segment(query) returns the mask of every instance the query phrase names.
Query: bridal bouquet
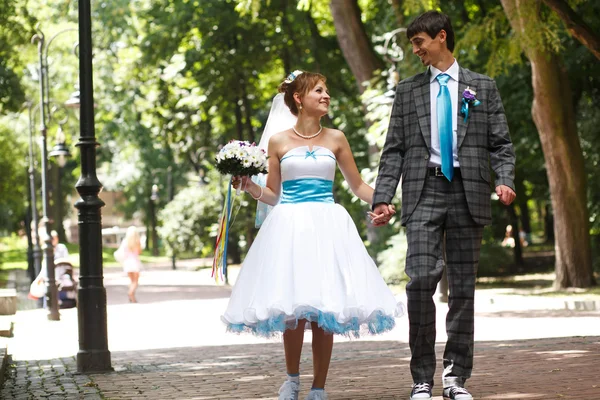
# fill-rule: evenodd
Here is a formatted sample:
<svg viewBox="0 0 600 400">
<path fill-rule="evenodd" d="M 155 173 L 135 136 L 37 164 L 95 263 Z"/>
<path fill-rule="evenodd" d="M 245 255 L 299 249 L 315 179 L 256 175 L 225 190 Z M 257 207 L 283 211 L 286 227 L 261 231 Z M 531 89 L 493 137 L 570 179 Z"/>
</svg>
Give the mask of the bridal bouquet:
<svg viewBox="0 0 600 400">
<path fill-rule="evenodd" d="M 216 157 L 216 167 L 219 172 L 223 174 L 229 174 L 233 176 L 253 176 L 258 174 L 267 172 L 267 157 L 264 151 L 252 143 L 245 141 L 232 140 L 220 150 Z"/>
<path fill-rule="evenodd" d="M 216 157 L 216 168 L 222 174 L 226 174 L 234 176 L 252 176 L 267 172 L 267 157 L 264 151 L 252 143 L 245 141 L 232 140 L 221 149 Z M 214 253 L 212 274 L 216 281 L 227 282 L 227 252 L 228 238 L 230 227 L 241 204 L 241 201 L 235 208 L 235 196 L 232 196 L 230 183 L 219 221 Z M 239 196 L 240 188 L 236 191 Z"/>
</svg>

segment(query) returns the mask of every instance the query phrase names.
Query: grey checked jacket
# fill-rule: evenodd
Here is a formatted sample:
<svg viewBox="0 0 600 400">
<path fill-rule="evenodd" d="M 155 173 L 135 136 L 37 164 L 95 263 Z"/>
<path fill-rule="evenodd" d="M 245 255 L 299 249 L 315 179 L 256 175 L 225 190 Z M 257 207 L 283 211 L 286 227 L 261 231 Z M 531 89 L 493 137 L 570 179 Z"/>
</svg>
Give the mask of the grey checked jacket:
<svg viewBox="0 0 600 400">
<path fill-rule="evenodd" d="M 514 189 L 515 156 L 501 99 L 494 80 L 460 67 L 457 124 L 458 156 L 464 189 L 470 213 L 476 223 L 486 225 L 491 223 L 491 181 L 490 164 L 496 175 L 495 186 L 504 185 Z M 391 204 L 399 182 L 402 177 L 402 224 L 405 226 L 419 201 L 427 174 L 431 137 L 430 116 L 431 115 L 429 70 L 398 83 L 385 145 L 380 159 L 380 166 L 372 205 L 383 203 Z M 468 87 L 474 89 L 481 104 L 470 108 L 466 124 L 460 112 L 463 91 Z"/>
</svg>

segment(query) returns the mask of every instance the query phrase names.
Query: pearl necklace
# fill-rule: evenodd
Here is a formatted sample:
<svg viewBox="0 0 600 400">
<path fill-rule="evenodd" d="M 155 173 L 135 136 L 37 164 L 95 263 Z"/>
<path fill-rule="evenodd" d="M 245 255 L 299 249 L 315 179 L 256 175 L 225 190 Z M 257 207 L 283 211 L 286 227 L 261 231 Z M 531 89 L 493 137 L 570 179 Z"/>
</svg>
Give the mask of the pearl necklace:
<svg viewBox="0 0 600 400">
<path fill-rule="evenodd" d="M 323 128 L 320 124 L 320 128 L 315 134 L 311 135 L 304 135 L 298 132 L 294 125 L 292 128 L 295 134 L 304 139 L 311 139 L 319 135 L 322 131 Z"/>
</svg>

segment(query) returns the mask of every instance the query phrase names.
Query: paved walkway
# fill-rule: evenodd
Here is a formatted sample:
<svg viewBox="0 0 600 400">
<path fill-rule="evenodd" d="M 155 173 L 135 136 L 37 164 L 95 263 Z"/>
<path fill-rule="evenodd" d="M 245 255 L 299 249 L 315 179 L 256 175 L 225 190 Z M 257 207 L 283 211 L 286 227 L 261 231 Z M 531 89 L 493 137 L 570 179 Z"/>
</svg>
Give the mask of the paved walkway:
<svg viewBox="0 0 600 400">
<path fill-rule="evenodd" d="M 225 306 L 230 289 L 213 285 L 208 271 L 171 271 L 159 268 L 146 271 L 142 277 L 138 304 L 126 304 L 125 285 L 127 281 L 119 271 L 106 271 L 109 341 L 114 372 L 103 374 L 80 375 L 75 372 L 75 356 L 78 347 L 76 310 L 62 310 L 60 322 L 47 322 L 44 309 L 17 313 L 14 338 L 8 340 L 8 347 L 13 359 L 4 387 L 0 391 L 0 399 L 275 399 L 284 373 L 283 349 L 280 343 L 255 338 L 251 336 L 225 334 L 218 318 Z M 475 370 L 468 384 L 477 399 L 600 399 L 600 311 L 576 311 L 565 309 L 565 300 L 500 294 L 496 291 L 480 291 L 477 298 Z M 407 399 L 410 385 L 407 319 L 402 317 L 394 331 L 378 337 L 355 340 L 336 339 L 327 389 L 331 399 Z M 311 384 L 311 344 L 305 343 L 301 371 L 302 399 Z M 440 305 L 438 316 L 438 356 L 442 354 L 445 337 L 443 330 L 444 305 Z M 434 390 L 435 400 L 442 400 L 439 385 Z M 441 371 L 437 372 L 436 383 L 440 382 Z"/>
</svg>

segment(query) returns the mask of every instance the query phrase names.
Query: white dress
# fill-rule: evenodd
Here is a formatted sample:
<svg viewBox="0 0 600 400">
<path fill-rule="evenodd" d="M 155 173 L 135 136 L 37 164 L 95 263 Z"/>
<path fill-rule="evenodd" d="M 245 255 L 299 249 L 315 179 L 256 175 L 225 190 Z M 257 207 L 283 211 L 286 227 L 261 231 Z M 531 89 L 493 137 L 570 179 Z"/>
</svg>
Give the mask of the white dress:
<svg viewBox="0 0 600 400">
<path fill-rule="evenodd" d="M 133 252 L 126 248 L 124 250 L 123 268 L 125 273 L 134 272 L 140 272 L 142 268 L 142 265 L 139 254 Z"/>
<path fill-rule="evenodd" d="M 297 320 L 304 319 L 315 322 L 327 332 L 357 337 L 362 333 L 378 334 L 395 327 L 395 318 L 404 314 L 404 305 L 398 302 L 383 280 L 374 262 L 367 252 L 348 211 L 333 201 L 332 188 L 336 165 L 335 156 L 328 148 L 302 146 L 290 150 L 281 158 L 282 193 L 280 202 L 266 218 L 245 258 L 222 320 L 231 332 L 251 332 L 259 336 L 272 337 L 297 326 Z"/>
</svg>

